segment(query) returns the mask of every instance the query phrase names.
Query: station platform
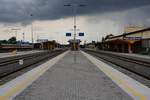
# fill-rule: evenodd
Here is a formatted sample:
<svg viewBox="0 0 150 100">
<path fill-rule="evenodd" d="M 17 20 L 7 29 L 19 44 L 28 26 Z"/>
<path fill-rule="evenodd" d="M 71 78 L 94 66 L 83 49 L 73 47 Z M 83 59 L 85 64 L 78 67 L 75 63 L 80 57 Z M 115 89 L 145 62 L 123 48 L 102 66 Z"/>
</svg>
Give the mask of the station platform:
<svg viewBox="0 0 150 100">
<path fill-rule="evenodd" d="M 11 52 L 7 53 L 0 53 L 0 58 L 2 58 L 14 56 L 22 55 L 29 54 L 33 53 L 42 52 L 42 50 L 33 50 L 29 51 L 19 51 L 15 53 Z"/>
<path fill-rule="evenodd" d="M 95 49 L 85 48 L 88 50 L 101 51 L 99 52 L 109 53 L 117 55 L 119 55 L 132 58 L 135 59 L 136 57 L 137 60 L 141 60 L 148 61 L 149 63 L 150 59 L 150 55 L 145 55 L 132 53 L 122 53 L 109 51 L 99 50 Z"/>
<path fill-rule="evenodd" d="M 9 82 L 2 86 L 0 86 L 0 100 L 10 99 L 17 100 L 135 100 L 149 100 L 150 98 L 150 89 L 147 87 L 130 78 L 122 73 L 112 68 L 106 64 L 89 55 L 82 51 L 73 52 L 69 51 L 66 52 L 43 64 L 40 66 L 17 78 L 10 82 Z M 74 53 L 76 53 L 76 62 L 74 62 Z"/>
<path fill-rule="evenodd" d="M 149 59 L 150 61 L 150 55 L 146 55 L 138 54 L 132 53 L 134 54 L 124 53 L 120 53 L 118 54 L 125 55 L 138 58 L 145 59 Z"/>
</svg>

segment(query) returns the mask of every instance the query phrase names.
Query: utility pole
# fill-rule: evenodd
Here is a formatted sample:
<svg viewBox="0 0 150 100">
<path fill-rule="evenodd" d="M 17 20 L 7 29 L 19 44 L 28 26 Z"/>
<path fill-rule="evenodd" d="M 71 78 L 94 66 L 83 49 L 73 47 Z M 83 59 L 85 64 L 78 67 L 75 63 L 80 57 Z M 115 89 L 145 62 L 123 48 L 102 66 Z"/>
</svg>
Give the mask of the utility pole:
<svg viewBox="0 0 150 100">
<path fill-rule="evenodd" d="M 18 30 L 21 30 L 18 28 L 14 28 L 10 30 L 14 30 L 15 32 L 15 36 L 17 42 L 17 36 Z M 14 51 L 16 54 L 17 50 L 17 47 L 16 50 Z M 20 45 L 19 44 L 19 46 L 20 46 Z"/>
<path fill-rule="evenodd" d="M 31 23 L 31 32 L 32 44 L 34 43 L 33 34 L 33 23 Z"/>
<path fill-rule="evenodd" d="M 23 43 L 25 40 L 25 33 L 22 33 L 23 37 Z"/>
<path fill-rule="evenodd" d="M 10 30 L 14 30 L 15 32 L 15 36 L 17 41 L 17 36 L 18 30 L 21 30 L 18 28 L 14 28 Z"/>
</svg>

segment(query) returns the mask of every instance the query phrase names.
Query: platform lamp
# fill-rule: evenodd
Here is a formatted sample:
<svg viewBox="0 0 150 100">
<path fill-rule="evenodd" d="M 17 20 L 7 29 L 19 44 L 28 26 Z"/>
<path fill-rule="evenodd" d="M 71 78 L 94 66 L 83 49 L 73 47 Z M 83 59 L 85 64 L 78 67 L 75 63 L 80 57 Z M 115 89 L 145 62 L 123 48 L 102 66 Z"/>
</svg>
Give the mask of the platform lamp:
<svg viewBox="0 0 150 100">
<path fill-rule="evenodd" d="M 76 44 L 75 46 L 76 38 L 76 30 L 77 32 L 76 28 L 77 30 L 76 20 L 77 8 L 80 7 L 84 7 L 88 5 L 80 4 L 67 4 L 63 6 L 68 7 L 73 7 L 73 11 L 74 17 L 73 15 L 74 21 L 74 27 L 73 25 L 74 29 L 74 36 L 73 41 L 74 39 L 73 45 L 73 49 L 76 50 L 76 46 L 75 48 Z M 76 55 L 74 51 L 74 61 L 76 64 Z"/>
<path fill-rule="evenodd" d="M 76 50 L 75 46 L 76 36 L 77 27 L 76 22 L 76 17 L 77 11 L 77 7 L 85 7 L 87 5 L 81 4 L 67 4 L 63 6 L 69 7 L 73 7 L 73 11 L 74 15 L 73 18 L 74 16 L 74 40 L 73 38 L 74 42 L 74 50 Z"/>
</svg>

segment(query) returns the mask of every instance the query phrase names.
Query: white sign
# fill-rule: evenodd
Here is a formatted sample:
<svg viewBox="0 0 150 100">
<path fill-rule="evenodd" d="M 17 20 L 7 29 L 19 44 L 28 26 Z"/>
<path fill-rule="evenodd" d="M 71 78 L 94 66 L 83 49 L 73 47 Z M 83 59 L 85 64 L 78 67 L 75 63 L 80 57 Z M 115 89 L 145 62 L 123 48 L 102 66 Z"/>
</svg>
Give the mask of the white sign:
<svg viewBox="0 0 150 100">
<path fill-rule="evenodd" d="M 37 41 L 38 43 L 47 42 L 49 40 L 47 39 L 38 39 Z"/>
<path fill-rule="evenodd" d="M 19 61 L 19 65 L 23 65 L 24 61 L 22 59 L 20 60 Z"/>
</svg>

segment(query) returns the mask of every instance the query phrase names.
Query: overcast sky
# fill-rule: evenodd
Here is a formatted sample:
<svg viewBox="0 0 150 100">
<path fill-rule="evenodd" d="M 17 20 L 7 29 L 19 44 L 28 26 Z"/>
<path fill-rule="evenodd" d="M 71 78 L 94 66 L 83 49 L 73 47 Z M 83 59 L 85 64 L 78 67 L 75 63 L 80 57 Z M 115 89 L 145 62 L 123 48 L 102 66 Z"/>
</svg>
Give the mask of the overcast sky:
<svg viewBox="0 0 150 100">
<path fill-rule="evenodd" d="M 47 39 L 51 40 L 56 39 L 60 42 L 62 43 L 62 42 L 66 43 L 67 40 L 72 38 L 70 36 L 69 38 L 65 37 L 65 32 L 72 32 L 73 24 L 73 20 L 72 16 L 73 16 L 72 8 L 70 7 L 65 7 L 62 5 L 69 4 L 84 4 L 88 6 L 82 7 L 78 7 L 77 12 L 77 23 L 79 31 L 80 32 L 85 32 L 85 37 L 76 37 L 79 38 L 83 41 L 85 41 L 89 42 L 93 40 L 101 40 L 101 37 L 106 35 L 109 34 L 115 34 L 115 35 L 123 33 L 124 29 L 124 27 L 131 25 L 148 27 L 150 26 L 150 15 L 149 11 L 150 7 L 150 0 L 0 0 L 0 35 L 1 39 L 7 39 L 11 37 L 12 36 L 14 36 L 15 32 L 10 29 L 15 28 L 19 28 L 18 33 L 17 39 L 19 40 L 22 39 L 22 34 L 24 31 L 25 35 L 25 39 L 28 41 L 32 40 L 31 39 L 31 22 L 33 23 L 34 31 L 34 37 L 35 41 L 38 38 Z M 29 15 L 33 15 L 32 17 Z"/>
</svg>

